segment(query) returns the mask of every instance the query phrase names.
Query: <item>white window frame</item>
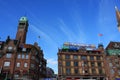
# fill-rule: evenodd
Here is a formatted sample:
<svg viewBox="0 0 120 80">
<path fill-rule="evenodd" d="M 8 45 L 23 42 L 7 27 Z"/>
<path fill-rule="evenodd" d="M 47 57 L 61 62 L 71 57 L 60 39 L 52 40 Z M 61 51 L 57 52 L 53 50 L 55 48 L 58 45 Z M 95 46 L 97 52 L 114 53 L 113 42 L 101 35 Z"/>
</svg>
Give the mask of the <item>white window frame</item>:
<svg viewBox="0 0 120 80">
<path fill-rule="evenodd" d="M 24 67 L 28 67 L 28 63 L 25 62 L 24 65 Z"/>
<path fill-rule="evenodd" d="M 8 49 L 10 51 L 14 48 L 11 46 L 9 46 Z"/>
<path fill-rule="evenodd" d="M 21 63 L 20 65 L 20 62 L 17 62 L 16 67 L 20 67 Z"/>
<path fill-rule="evenodd" d="M 22 54 L 21 58 L 24 59 L 25 58 L 25 54 Z"/>
<path fill-rule="evenodd" d="M 18 54 L 17 57 L 19 60 L 21 58 L 21 54 Z"/>
<path fill-rule="evenodd" d="M 25 57 L 27 60 L 29 57 L 29 55 L 27 53 Z"/>
<path fill-rule="evenodd" d="M 26 48 L 22 48 L 22 51 L 25 52 L 26 52 Z"/>
<path fill-rule="evenodd" d="M 9 67 L 10 66 L 10 62 L 9 61 L 5 61 L 4 64 L 5 67 Z"/>
<path fill-rule="evenodd" d="M 6 58 L 11 58 L 12 56 L 12 54 L 11 53 L 7 53 L 6 56 Z"/>
</svg>

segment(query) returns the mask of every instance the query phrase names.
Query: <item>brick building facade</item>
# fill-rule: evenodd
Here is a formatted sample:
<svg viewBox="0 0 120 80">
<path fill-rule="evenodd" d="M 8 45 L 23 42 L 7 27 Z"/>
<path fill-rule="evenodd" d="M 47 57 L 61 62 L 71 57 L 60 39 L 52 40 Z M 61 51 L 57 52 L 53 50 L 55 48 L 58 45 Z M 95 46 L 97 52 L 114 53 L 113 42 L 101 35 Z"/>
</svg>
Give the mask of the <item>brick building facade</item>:
<svg viewBox="0 0 120 80">
<path fill-rule="evenodd" d="M 25 41 L 26 43 L 26 38 L 28 27 L 28 21 L 26 17 L 21 17 L 19 21 L 18 28 L 17 32 L 16 37 L 15 39 L 12 39 L 8 36 L 6 40 L 7 41 L 0 41 L 0 70 L 1 76 L 0 74 L 1 79 L 7 78 L 11 79 L 20 80 L 18 79 L 27 80 L 38 80 L 39 78 L 46 77 L 46 66 L 47 62 L 45 58 L 44 57 L 43 50 L 41 50 L 41 49 L 35 41 L 34 45 L 30 44 L 26 44 Z"/>
</svg>

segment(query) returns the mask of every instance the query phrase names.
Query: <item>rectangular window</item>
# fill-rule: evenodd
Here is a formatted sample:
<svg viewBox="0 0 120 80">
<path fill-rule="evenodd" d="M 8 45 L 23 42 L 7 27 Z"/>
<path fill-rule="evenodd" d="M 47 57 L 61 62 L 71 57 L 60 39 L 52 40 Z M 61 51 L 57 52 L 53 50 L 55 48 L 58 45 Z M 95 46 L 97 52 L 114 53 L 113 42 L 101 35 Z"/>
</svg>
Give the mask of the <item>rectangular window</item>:
<svg viewBox="0 0 120 80">
<path fill-rule="evenodd" d="M 12 54 L 11 53 L 7 53 L 6 56 L 6 58 L 11 58 Z"/>
<path fill-rule="evenodd" d="M 28 67 L 28 63 L 24 63 L 24 67 Z"/>
<path fill-rule="evenodd" d="M 7 67 L 11 66 L 10 65 L 10 62 L 4 62 L 4 66 Z"/>
<path fill-rule="evenodd" d="M 81 56 L 82 61 L 83 60 L 87 60 L 87 56 Z"/>
<path fill-rule="evenodd" d="M 103 74 L 103 73 L 102 69 L 99 69 L 99 74 Z"/>
<path fill-rule="evenodd" d="M 0 53 L 0 59 L 2 57 L 2 53 Z"/>
<path fill-rule="evenodd" d="M 109 67 L 112 67 L 114 65 L 111 63 L 109 63 Z"/>
<path fill-rule="evenodd" d="M 76 74 L 78 74 L 78 70 L 79 71 L 76 67 L 74 70 L 75 75 Z"/>
<path fill-rule="evenodd" d="M 90 60 L 94 60 L 94 56 L 90 56 Z"/>
<path fill-rule="evenodd" d="M 70 61 L 67 61 L 66 64 L 66 66 L 70 66 Z"/>
<path fill-rule="evenodd" d="M 31 64 L 31 68 L 34 68 L 35 66 L 35 64 Z"/>
<path fill-rule="evenodd" d="M 96 56 L 96 59 L 99 60 L 100 60 L 100 56 Z"/>
<path fill-rule="evenodd" d="M 17 62 L 16 67 L 20 67 L 20 62 Z"/>
<path fill-rule="evenodd" d="M 21 54 L 18 54 L 17 57 L 19 60 L 21 58 Z"/>
<path fill-rule="evenodd" d="M 35 56 L 33 56 L 30 58 L 34 60 L 35 58 Z"/>
<path fill-rule="evenodd" d="M 110 71 L 111 74 L 114 74 L 115 72 L 112 68 Z"/>
<path fill-rule="evenodd" d="M 25 57 L 24 53 L 23 55 L 22 53 L 22 59 L 26 58 Z"/>
<path fill-rule="evenodd" d="M 2 45 L 0 45 L 0 50 L 2 47 Z"/>
<path fill-rule="evenodd" d="M 35 59 L 37 63 L 39 63 L 39 59 L 37 58 Z"/>
<path fill-rule="evenodd" d="M 14 48 L 10 46 L 8 48 L 9 52 L 10 51 Z"/>
<path fill-rule="evenodd" d="M 118 70 L 118 74 L 120 75 L 120 70 Z"/>
<path fill-rule="evenodd" d="M 39 52 L 34 53 L 37 55 L 38 53 Z"/>
<path fill-rule="evenodd" d="M 86 67 L 88 66 L 88 62 L 85 61 L 84 64 L 85 68 Z"/>
<path fill-rule="evenodd" d="M 25 52 L 26 52 L 26 48 L 22 48 L 22 51 Z"/>
<path fill-rule="evenodd" d="M 96 63 L 98 64 L 98 67 L 101 67 L 102 66 L 101 62 Z"/>
<path fill-rule="evenodd" d="M 22 26 L 26 24 L 24 23 L 19 23 L 19 25 L 23 25 Z"/>
<path fill-rule="evenodd" d="M 74 59 L 78 59 L 78 56 L 76 55 L 73 56 Z"/>
<path fill-rule="evenodd" d="M 78 66 L 78 62 L 76 60 L 74 63 L 74 66 Z"/>
<path fill-rule="evenodd" d="M 87 74 L 89 70 L 85 69 L 84 71 L 86 75 Z"/>
<path fill-rule="evenodd" d="M 28 54 L 26 54 L 26 59 L 28 59 Z"/>
<path fill-rule="evenodd" d="M 95 74 L 96 74 L 96 69 L 92 69 L 92 73 Z"/>
<path fill-rule="evenodd" d="M 70 55 L 66 55 L 65 58 L 66 59 L 70 59 Z"/>
<path fill-rule="evenodd" d="M 95 63 L 93 62 L 91 62 L 91 67 L 94 67 L 95 65 Z"/>
<path fill-rule="evenodd" d="M 66 74 L 70 74 L 71 72 L 70 68 L 66 68 Z"/>
</svg>

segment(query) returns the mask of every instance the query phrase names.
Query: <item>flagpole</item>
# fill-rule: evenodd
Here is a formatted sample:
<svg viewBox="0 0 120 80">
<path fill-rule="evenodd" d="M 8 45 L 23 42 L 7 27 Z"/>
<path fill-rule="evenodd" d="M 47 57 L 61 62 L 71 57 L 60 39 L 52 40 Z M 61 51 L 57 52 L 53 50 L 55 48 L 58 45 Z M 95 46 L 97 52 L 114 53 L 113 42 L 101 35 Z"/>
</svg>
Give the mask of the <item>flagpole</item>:
<svg viewBox="0 0 120 80">
<path fill-rule="evenodd" d="M 38 44 L 39 42 L 40 36 L 38 36 L 37 41 Z"/>
<path fill-rule="evenodd" d="M 98 41 L 100 44 L 100 36 L 98 36 Z"/>
<path fill-rule="evenodd" d="M 104 34 L 98 34 L 98 40 L 100 44 L 101 42 L 101 41 L 100 37 L 104 36 L 102 35 Z"/>
</svg>

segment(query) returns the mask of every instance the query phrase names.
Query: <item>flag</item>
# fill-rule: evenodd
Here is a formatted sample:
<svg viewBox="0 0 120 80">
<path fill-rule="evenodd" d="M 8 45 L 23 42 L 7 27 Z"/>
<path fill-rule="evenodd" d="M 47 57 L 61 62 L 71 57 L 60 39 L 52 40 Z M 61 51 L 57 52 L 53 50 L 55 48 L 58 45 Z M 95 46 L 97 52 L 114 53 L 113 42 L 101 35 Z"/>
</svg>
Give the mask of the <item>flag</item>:
<svg viewBox="0 0 120 80">
<path fill-rule="evenodd" d="M 98 36 L 103 36 L 103 34 L 98 34 Z"/>
</svg>

